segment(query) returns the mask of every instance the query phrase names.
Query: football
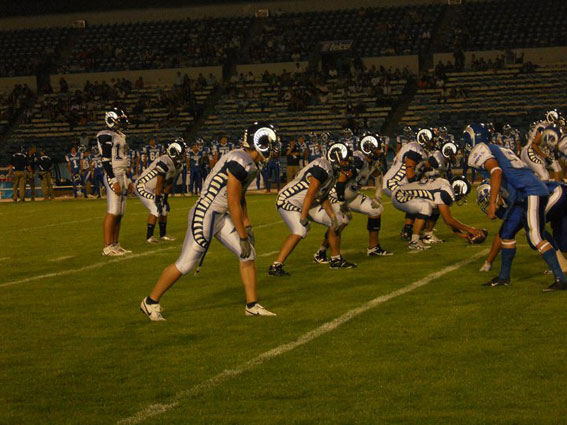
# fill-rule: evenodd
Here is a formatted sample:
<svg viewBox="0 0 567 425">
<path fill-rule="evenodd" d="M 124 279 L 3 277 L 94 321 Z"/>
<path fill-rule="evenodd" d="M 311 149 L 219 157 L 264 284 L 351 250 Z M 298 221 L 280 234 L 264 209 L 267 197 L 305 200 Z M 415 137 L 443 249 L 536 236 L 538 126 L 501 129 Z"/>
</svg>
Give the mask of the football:
<svg viewBox="0 0 567 425">
<path fill-rule="evenodd" d="M 469 234 L 467 240 L 468 238 L 469 243 L 474 244 L 479 244 L 485 241 L 488 235 L 488 230 L 486 229 L 482 229 L 483 236 L 476 236 L 472 234 Z"/>
</svg>

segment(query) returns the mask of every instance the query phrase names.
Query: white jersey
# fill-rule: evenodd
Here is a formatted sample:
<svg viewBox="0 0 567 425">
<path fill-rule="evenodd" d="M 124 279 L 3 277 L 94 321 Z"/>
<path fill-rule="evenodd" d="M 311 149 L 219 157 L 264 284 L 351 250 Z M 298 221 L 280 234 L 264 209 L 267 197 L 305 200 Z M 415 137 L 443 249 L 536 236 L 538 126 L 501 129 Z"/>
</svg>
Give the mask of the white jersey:
<svg viewBox="0 0 567 425">
<path fill-rule="evenodd" d="M 401 146 L 404 146 L 411 142 L 413 140 L 413 136 L 408 138 L 405 134 L 401 134 L 396 137 L 396 143 Z"/>
<path fill-rule="evenodd" d="M 428 160 L 429 165 L 431 169 L 425 172 L 425 177 L 429 178 L 434 177 L 444 176 L 445 172 L 446 172 L 447 166 L 446 160 L 440 150 L 436 150 L 436 151 L 429 155 Z"/>
<path fill-rule="evenodd" d="M 440 178 L 434 178 L 410 183 L 397 189 L 392 195 L 393 204 L 396 208 L 411 214 L 422 215 L 428 217 L 440 205 L 446 205 L 450 206 L 455 200 L 455 195 L 451 185 L 446 179 Z"/>
<path fill-rule="evenodd" d="M 306 194 L 309 187 L 309 177 L 314 177 L 321 183 L 311 208 L 319 204 L 327 198 L 336 181 L 337 176 L 328 160 L 324 158 L 317 158 L 304 167 L 295 178 L 284 186 L 278 194 L 276 205 L 280 208 L 291 211 L 301 211 Z"/>
<path fill-rule="evenodd" d="M 120 132 L 107 129 L 99 132 L 96 135 L 99 150 L 102 156 L 102 163 L 110 162 L 114 171 L 125 172 L 129 165 L 128 150 L 128 146 L 126 142 L 126 136 Z"/>
<path fill-rule="evenodd" d="M 210 172 L 205 181 L 199 198 L 195 206 L 195 219 L 197 222 L 199 217 L 203 217 L 208 211 L 212 211 L 223 214 L 228 212 L 228 203 L 227 188 L 229 172 L 241 182 L 243 194 L 246 191 L 251 182 L 255 179 L 258 172 L 258 168 L 249 154 L 244 149 L 238 149 L 229 151 L 222 156 Z"/>
<path fill-rule="evenodd" d="M 407 157 L 418 163 L 422 162 L 426 159 L 426 154 L 422 146 L 416 142 L 410 142 L 401 148 L 395 157 L 392 165 L 384 176 L 383 187 L 387 194 L 390 194 L 401 185 L 407 184 L 408 182 L 406 175 L 406 166 L 405 161 Z"/>
<path fill-rule="evenodd" d="M 354 176 L 346 183 L 345 192 L 345 200 L 348 202 L 355 198 L 362 187 L 366 185 L 371 177 L 378 171 L 380 170 L 380 163 L 377 161 L 368 161 L 366 155 L 361 151 L 355 151 L 353 155 L 354 159 Z"/>
<path fill-rule="evenodd" d="M 182 170 L 183 166 L 183 163 L 177 164 L 167 155 L 162 155 L 153 161 L 148 168 L 146 168 L 140 177 L 135 181 L 136 190 L 144 196 L 147 195 L 153 197 L 155 190 L 158 175 L 163 175 L 166 182 L 173 182 Z"/>
<path fill-rule="evenodd" d="M 537 135 L 539 133 L 543 132 L 543 131 L 549 124 L 546 120 L 542 120 L 542 121 L 537 122 L 529 132 L 527 138 L 527 144 L 531 146 Z"/>
</svg>

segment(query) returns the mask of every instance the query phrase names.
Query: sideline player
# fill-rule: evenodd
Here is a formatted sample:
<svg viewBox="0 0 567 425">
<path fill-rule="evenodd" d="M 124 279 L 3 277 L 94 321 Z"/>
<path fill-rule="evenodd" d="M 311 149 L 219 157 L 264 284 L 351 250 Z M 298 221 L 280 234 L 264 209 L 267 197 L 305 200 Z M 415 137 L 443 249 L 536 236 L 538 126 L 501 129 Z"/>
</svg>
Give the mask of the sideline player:
<svg viewBox="0 0 567 425">
<path fill-rule="evenodd" d="M 245 315 L 272 316 L 276 315 L 257 303 L 257 276 L 255 260 L 254 237 L 245 199 L 246 189 L 255 178 L 258 171 L 256 163 L 267 159 L 273 151 L 277 137 L 275 129 L 271 124 L 263 122 L 255 122 L 244 134 L 243 148 L 230 151 L 222 155 L 207 178 L 201 195 L 189 214 L 189 225 L 181 254 L 176 262 L 166 267 L 150 294 L 142 300 L 140 308 L 151 321 L 164 321 L 159 302 L 164 293 L 201 261 L 201 264 L 214 236 L 240 259 L 240 273 L 246 296 Z"/>
<path fill-rule="evenodd" d="M 129 161 L 127 155 L 128 146 L 126 142 L 126 137 L 123 131 L 128 127 L 128 118 L 124 111 L 116 107 L 105 113 L 105 122 L 108 128 L 97 133 L 96 137 L 105 173 L 104 183 L 107 197 L 107 212 L 103 223 L 104 239 L 104 247 L 101 255 L 108 256 L 121 256 L 132 252 L 121 247 L 119 240 L 120 224 L 125 211 L 125 205 L 128 194 L 134 188 L 126 175 Z"/>
<path fill-rule="evenodd" d="M 319 158 L 309 164 L 291 181 L 279 192 L 276 202 L 278 212 L 292 233 L 287 236 L 276 259 L 270 267 L 268 273 L 272 276 L 290 276 L 288 272 L 283 269 L 284 262 L 298 244 L 307 234 L 310 229 L 309 220 L 313 221 L 328 227 L 328 237 L 331 253 L 331 260 L 328 265 L 332 269 L 347 269 L 356 267 L 356 264 L 346 261 L 340 253 L 340 232 L 349 221 L 348 217 L 341 212 L 338 204 L 332 205 L 328 197 L 341 171 L 350 172 L 350 160 L 352 155 L 347 146 L 339 142 L 330 146 L 326 158 Z"/>
<path fill-rule="evenodd" d="M 153 244 L 162 241 L 174 241 L 176 238 L 166 234 L 167 218 L 170 211 L 168 196 L 178 175 L 182 170 L 185 161 L 186 153 L 185 141 L 181 138 L 177 138 L 166 148 L 166 154 L 157 157 L 135 182 L 135 194 L 150 212 L 147 223 L 146 242 Z M 160 239 L 154 238 L 154 229 L 159 219 Z"/>
</svg>

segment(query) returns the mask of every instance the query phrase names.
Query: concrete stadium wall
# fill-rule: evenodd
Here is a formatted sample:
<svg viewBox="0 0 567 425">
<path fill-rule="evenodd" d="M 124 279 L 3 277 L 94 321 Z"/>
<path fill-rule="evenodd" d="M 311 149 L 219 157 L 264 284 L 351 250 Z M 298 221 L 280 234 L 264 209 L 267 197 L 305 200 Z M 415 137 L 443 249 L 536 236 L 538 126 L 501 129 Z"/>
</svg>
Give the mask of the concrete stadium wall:
<svg viewBox="0 0 567 425">
<path fill-rule="evenodd" d="M 521 56 L 523 53 L 524 62 L 530 61 L 535 64 L 542 63 L 567 63 L 567 47 L 551 47 L 549 48 L 538 48 L 512 49 L 516 54 L 516 56 Z M 482 58 L 486 60 L 491 59 L 493 60 L 506 53 L 502 50 L 490 50 L 488 51 L 473 51 L 465 52 L 465 67 L 470 65 L 472 56 L 475 55 L 477 59 Z M 454 58 L 452 53 L 439 53 L 434 55 L 434 66 L 441 60 L 445 63 L 448 61 L 454 62 Z"/>
<path fill-rule="evenodd" d="M 362 58 L 363 63 L 366 67 L 370 67 L 374 65 L 378 68 L 383 65 L 387 71 L 390 67 L 394 70 L 398 68 L 402 70 L 407 67 L 411 71 L 416 74 L 418 73 L 419 69 L 419 59 L 417 55 L 411 55 L 409 56 L 401 56 L 379 57 L 370 57 Z"/>
<path fill-rule="evenodd" d="M 189 18 L 246 16 L 254 16 L 255 11 L 259 9 L 269 9 L 272 14 L 279 10 L 287 12 L 305 12 L 317 10 L 326 10 L 349 9 L 363 7 L 376 7 L 405 6 L 415 4 L 446 4 L 447 0 L 335 0 L 331 1 L 325 0 L 289 0 L 287 1 L 267 1 L 245 2 L 220 6 L 218 5 L 173 8 L 130 10 L 118 10 L 106 12 L 91 12 L 9 18 L 0 19 L 0 27 L 4 30 L 26 28 L 61 27 L 70 26 L 75 20 L 84 20 L 93 25 L 102 24 L 163 20 L 177 20 Z"/>
<path fill-rule="evenodd" d="M 307 69 L 309 63 L 306 61 L 302 62 L 288 62 L 265 64 L 255 64 L 237 65 L 236 70 L 237 73 L 247 74 L 250 72 L 255 75 L 259 75 L 263 74 L 266 70 L 271 73 L 279 74 L 283 72 L 284 70 L 291 73 L 301 72 Z"/>
<path fill-rule="evenodd" d="M 37 82 L 35 76 L 23 76 L 19 77 L 14 77 L 0 78 L 0 92 L 8 92 L 12 90 L 16 84 L 27 84 L 30 89 L 34 92 L 38 91 L 37 90 Z"/>
<path fill-rule="evenodd" d="M 217 66 L 215 67 L 181 68 L 175 69 L 141 70 L 88 73 L 66 74 L 57 74 L 51 75 L 51 84 L 54 90 L 58 90 L 60 77 L 64 77 L 71 88 L 82 88 L 87 80 L 91 82 L 97 81 L 101 82 L 106 80 L 107 84 L 113 78 L 125 78 L 133 82 L 141 76 L 146 85 L 172 85 L 178 72 L 182 75 L 187 74 L 193 78 L 197 77 L 201 72 L 206 78 L 211 72 L 219 82 L 222 80 L 222 67 Z"/>
</svg>

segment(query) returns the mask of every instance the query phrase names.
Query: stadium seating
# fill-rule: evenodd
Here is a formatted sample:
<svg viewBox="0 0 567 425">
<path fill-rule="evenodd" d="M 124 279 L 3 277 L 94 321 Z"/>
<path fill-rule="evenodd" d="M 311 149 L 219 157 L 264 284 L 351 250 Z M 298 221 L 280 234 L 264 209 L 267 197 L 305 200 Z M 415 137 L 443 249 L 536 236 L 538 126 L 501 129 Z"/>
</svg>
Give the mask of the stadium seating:
<svg viewBox="0 0 567 425">
<path fill-rule="evenodd" d="M 32 29 L 8 31 L 0 31 L 0 77 L 32 75 L 36 74 L 36 67 L 42 63 L 50 61 L 57 53 L 62 44 L 67 37 L 69 32 L 69 28 L 51 28 L 49 29 Z"/>
<path fill-rule="evenodd" d="M 567 67 L 562 65 L 550 66 L 537 68 L 534 73 L 523 73 L 518 66 L 511 66 L 499 71 L 448 73 L 445 92 L 452 93 L 459 89 L 466 96 L 456 97 L 449 95 L 445 101 L 442 97 L 442 89 L 427 89 L 418 91 L 402 120 L 402 125 L 420 126 L 431 125 L 445 125 L 458 135 L 468 123 L 490 121 L 498 123 L 506 122 L 525 130 L 534 119 L 534 117 L 541 116 L 546 109 L 554 108 L 567 109 L 567 101 L 563 95 L 567 86 Z"/>
</svg>

